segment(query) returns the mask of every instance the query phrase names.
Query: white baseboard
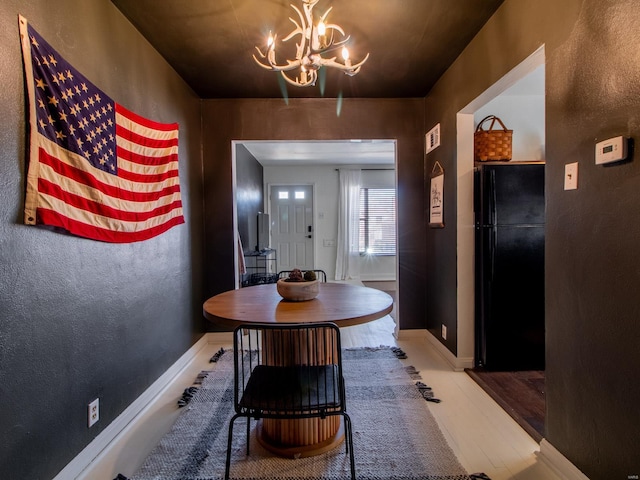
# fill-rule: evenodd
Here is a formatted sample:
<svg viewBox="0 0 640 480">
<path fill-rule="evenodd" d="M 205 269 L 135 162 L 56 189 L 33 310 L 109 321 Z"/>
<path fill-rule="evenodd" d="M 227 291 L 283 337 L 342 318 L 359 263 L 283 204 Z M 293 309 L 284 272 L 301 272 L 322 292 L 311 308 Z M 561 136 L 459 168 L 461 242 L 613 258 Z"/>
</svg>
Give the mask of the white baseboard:
<svg viewBox="0 0 640 480">
<path fill-rule="evenodd" d="M 408 340 L 417 338 L 430 344 L 444 359 L 451 367 L 455 371 L 462 371 L 466 368 L 473 368 L 473 358 L 457 357 L 450 352 L 432 333 L 425 329 L 408 329 L 406 330 L 400 330 L 397 335 L 398 340 Z"/>
<path fill-rule="evenodd" d="M 117 442 L 119 436 L 134 424 L 151 405 L 174 380 L 179 374 L 193 362 L 199 352 L 210 343 L 217 343 L 219 337 L 222 341 L 227 337 L 231 339 L 231 333 L 210 333 L 205 335 L 186 352 L 146 390 L 115 419 L 62 470 L 52 480 L 65 480 L 74 479 L 79 476 L 95 461 L 108 450 L 110 446 Z"/>
<path fill-rule="evenodd" d="M 471 357 L 457 357 L 428 330 L 424 330 L 426 339 L 445 360 L 451 367 L 455 371 L 463 371 L 467 368 L 473 368 L 474 364 L 474 359 Z"/>
<path fill-rule="evenodd" d="M 540 450 L 537 454 L 542 461 L 557 475 L 564 480 L 590 480 L 582 472 L 565 457 L 549 442 L 544 438 L 540 443 Z"/>
</svg>

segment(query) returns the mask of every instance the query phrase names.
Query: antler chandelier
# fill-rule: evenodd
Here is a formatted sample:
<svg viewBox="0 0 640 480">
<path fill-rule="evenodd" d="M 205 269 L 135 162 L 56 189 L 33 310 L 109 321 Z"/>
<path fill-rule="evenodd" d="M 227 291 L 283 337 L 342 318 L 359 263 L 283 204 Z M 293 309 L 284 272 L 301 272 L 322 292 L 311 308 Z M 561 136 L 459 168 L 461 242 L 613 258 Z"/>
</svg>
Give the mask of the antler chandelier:
<svg viewBox="0 0 640 480">
<path fill-rule="evenodd" d="M 326 19 L 333 7 L 329 8 L 319 19 L 316 25 L 313 21 L 313 9 L 320 0 L 302 0 L 304 15 L 294 4 L 290 5 L 297 13 L 299 17 L 299 22 L 289 16 L 289 20 L 297 27 L 281 41 L 285 42 L 299 35 L 300 39 L 296 46 L 295 60 L 286 60 L 287 64 L 278 64 L 276 57 L 276 47 L 277 35 L 269 34 L 265 54 L 260 48 L 256 46 L 260 59 L 253 55 L 254 60 L 262 67 L 268 70 L 280 72 L 282 76 L 289 84 L 299 87 L 314 86 L 318 76 L 318 71 L 322 66 L 336 68 L 351 76 L 356 75 L 369 56 L 368 52 L 363 60 L 356 64 L 352 64 L 346 44 L 350 38 L 339 25 L 326 23 Z M 341 47 L 343 63 L 336 60 L 337 56 L 329 56 L 334 52 Z M 286 72 L 298 69 L 297 77 L 291 78 Z M 335 38 L 337 31 L 340 35 L 339 40 Z"/>
</svg>

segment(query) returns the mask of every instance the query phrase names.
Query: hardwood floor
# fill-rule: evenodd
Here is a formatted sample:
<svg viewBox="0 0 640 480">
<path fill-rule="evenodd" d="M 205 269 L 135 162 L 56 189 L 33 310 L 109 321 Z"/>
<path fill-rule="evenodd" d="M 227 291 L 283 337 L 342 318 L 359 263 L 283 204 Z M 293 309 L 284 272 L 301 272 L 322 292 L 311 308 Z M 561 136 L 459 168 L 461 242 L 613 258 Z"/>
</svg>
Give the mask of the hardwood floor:
<svg viewBox="0 0 640 480">
<path fill-rule="evenodd" d="M 399 341 L 394 336 L 395 322 L 388 316 L 374 322 L 342 329 L 343 348 L 356 347 L 398 346 L 406 352 L 408 358 L 402 362 L 419 370 L 424 383 L 432 387 L 436 397 L 443 401 L 439 404 L 427 403 L 445 437 L 462 464 L 469 473 L 484 472 L 493 480 L 560 480 L 536 454 L 540 446 L 474 381 L 464 372 L 454 372 L 442 357 L 429 344 L 422 332 L 403 331 Z M 84 480 L 112 480 L 120 473 L 128 477 L 133 475 L 150 451 L 170 428 L 181 411 L 176 403 L 185 387 L 190 386 L 200 371 L 212 368 L 209 359 L 220 347 L 229 348 L 230 344 L 219 334 L 210 334 L 211 342 L 198 353 L 197 357 L 129 427 L 110 446 L 97 456 L 92 465 L 76 478 Z"/>
<path fill-rule="evenodd" d="M 545 378 L 544 371 L 531 371 L 499 372 L 487 371 L 480 369 L 471 369 L 466 372 L 526 431 L 539 443 L 544 436 L 545 400 Z"/>
</svg>

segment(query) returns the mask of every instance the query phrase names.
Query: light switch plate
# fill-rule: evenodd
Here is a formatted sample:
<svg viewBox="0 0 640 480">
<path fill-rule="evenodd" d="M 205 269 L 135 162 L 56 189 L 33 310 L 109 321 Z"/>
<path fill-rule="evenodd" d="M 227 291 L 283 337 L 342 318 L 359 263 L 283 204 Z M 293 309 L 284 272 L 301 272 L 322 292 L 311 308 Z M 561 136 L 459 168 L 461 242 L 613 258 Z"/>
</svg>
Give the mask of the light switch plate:
<svg viewBox="0 0 640 480">
<path fill-rule="evenodd" d="M 578 164 L 576 161 L 575 163 L 567 164 L 565 166 L 564 190 L 574 190 L 578 188 Z"/>
</svg>

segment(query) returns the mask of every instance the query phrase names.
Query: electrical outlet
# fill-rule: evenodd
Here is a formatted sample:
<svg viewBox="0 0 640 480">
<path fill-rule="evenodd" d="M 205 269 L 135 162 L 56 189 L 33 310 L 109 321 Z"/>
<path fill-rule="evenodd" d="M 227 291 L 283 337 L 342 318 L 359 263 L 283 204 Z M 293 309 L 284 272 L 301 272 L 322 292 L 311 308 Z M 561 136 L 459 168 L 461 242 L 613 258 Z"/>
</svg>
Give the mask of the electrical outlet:
<svg viewBox="0 0 640 480">
<path fill-rule="evenodd" d="M 446 325 L 442 324 L 441 333 L 442 339 L 445 340 L 447 339 L 447 329 Z"/>
<path fill-rule="evenodd" d="M 88 427 L 92 427 L 99 419 L 99 398 L 97 398 L 88 404 Z"/>
</svg>

